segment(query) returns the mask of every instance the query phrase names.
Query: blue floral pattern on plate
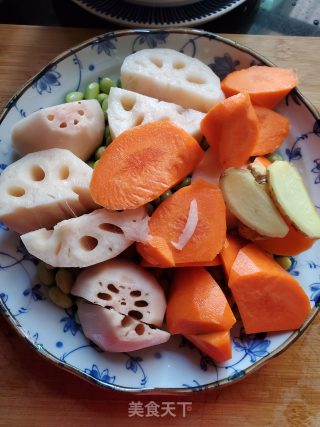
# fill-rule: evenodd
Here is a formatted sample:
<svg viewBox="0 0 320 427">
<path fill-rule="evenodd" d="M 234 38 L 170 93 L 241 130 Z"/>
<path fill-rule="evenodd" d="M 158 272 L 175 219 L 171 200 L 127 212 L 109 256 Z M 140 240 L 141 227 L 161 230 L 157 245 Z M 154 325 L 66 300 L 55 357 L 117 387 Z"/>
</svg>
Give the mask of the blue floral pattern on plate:
<svg viewBox="0 0 320 427">
<path fill-rule="evenodd" d="M 4 224 L 0 223 L 0 308 L 17 330 L 37 350 L 52 360 L 83 377 L 106 387 L 129 391 L 150 390 L 154 388 L 197 391 L 233 382 L 243 377 L 288 345 L 304 330 L 305 326 L 298 331 L 283 333 L 245 335 L 239 322 L 232 330 L 233 358 L 225 363 L 216 363 L 186 340 L 181 341 L 181 337 L 172 337 L 169 342 L 158 347 L 132 353 L 105 353 L 86 340 L 75 318 L 75 309 L 63 310 L 51 304 L 44 289 L 39 285 L 36 275 L 37 260 L 28 254 L 15 233 L 10 232 Z M 7 110 L 0 117 L 0 172 L 13 160 L 10 134 L 13 124 L 26 115 L 40 108 L 61 103 L 69 90 L 83 90 L 87 81 L 107 75 L 117 79 L 122 60 L 133 51 L 145 48 L 166 47 L 176 49 L 205 62 L 222 78 L 232 70 L 265 63 L 263 58 L 215 35 L 191 30 L 183 31 L 175 30 L 161 31 L 137 30 L 112 33 L 98 37 L 64 54 L 50 64 L 20 93 L 9 102 Z M 296 164 L 301 171 L 316 205 L 320 206 L 319 182 L 320 178 L 320 119 L 297 90 L 293 91 L 276 109 L 295 123 L 280 153 Z M 290 273 L 300 282 L 310 299 L 313 310 L 309 320 L 317 314 L 320 298 L 319 272 L 320 268 L 320 247 L 318 241 L 310 250 L 292 259 Z"/>
</svg>

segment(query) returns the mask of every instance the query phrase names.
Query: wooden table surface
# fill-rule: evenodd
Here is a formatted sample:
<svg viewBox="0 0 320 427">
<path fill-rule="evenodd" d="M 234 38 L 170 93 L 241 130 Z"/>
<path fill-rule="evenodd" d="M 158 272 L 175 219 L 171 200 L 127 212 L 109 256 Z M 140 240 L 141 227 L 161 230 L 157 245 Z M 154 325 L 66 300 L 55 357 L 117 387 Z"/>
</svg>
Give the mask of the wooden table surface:
<svg viewBox="0 0 320 427">
<path fill-rule="evenodd" d="M 133 395 L 102 390 L 52 365 L 37 354 L 20 338 L 4 319 L 0 316 L 0 426 L 45 427 L 127 426 L 209 426 L 263 427 L 267 426 L 320 427 L 320 366 L 319 359 L 320 337 L 319 331 L 320 321 L 319 315 L 306 333 L 284 353 L 271 361 L 254 374 L 232 386 L 217 390 L 192 394 L 182 397 Z M 66 49 L 93 36 L 105 32 L 109 29 L 77 29 L 0 25 L 0 110 L 21 85 L 56 55 Z M 319 38 L 272 36 L 228 35 L 232 38 L 256 50 L 278 65 L 297 68 L 300 81 L 300 89 L 320 110 L 320 69 Z M 168 415 L 162 418 L 128 418 L 128 402 L 139 400 L 146 403 L 152 400 L 158 403 L 169 401 L 177 402 L 192 401 L 192 410 L 183 418 L 180 413 L 176 418 Z"/>
</svg>

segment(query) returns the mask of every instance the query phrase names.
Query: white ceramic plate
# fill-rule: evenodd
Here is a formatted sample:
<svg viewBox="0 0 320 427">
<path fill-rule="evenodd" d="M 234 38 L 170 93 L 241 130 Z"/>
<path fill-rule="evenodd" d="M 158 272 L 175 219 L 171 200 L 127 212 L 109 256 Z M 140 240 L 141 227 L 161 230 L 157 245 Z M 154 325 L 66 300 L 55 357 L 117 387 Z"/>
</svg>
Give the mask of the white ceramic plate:
<svg viewBox="0 0 320 427">
<path fill-rule="evenodd" d="M 151 0 L 135 0 L 130 2 L 119 0 L 111 0 L 107 1 L 99 0 L 71 0 L 76 4 L 91 13 L 104 19 L 127 27 L 156 28 L 196 26 L 220 17 L 244 3 L 247 0 L 206 0 L 194 1 L 188 0 L 184 1 L 180 0 L 165 0 L 163 7 L 154 7 L 150 5 Z"/>
<path fill-rule="evenodd" d="M 285 333 L 245 335 L 239 323 L 232 329 L 233 359 L 218 365 L 179 336 L 172 337 L 167 344 L 132 353 L 103 353 L 85 339 L 75 319 L 73 310 L 63 310 L 56 307 L 47 299 L 46 287 L 41 287 L 37 280 L 35 266 L 36 260 L 24 250 L 17 234 L 11 232 L 0 223 L 0 307 L 13 326 L 38 352 L 57 364 L 82 377 L 107 388 L 130 391 L 193 391 L 229 384 L 243 377 L 286 348 L 303 332 L 319 310 L 320 292 L 320 246 L 318 242 L 308 251 L 292 259 L 291 273 L 300 282 L 310 299 L 313 309 L 310 316 L 299 330 Z M 150 47 L 166 47 L 176 49 L 205 62 L 222 78 L 231 71 L 255 64 L 270 63 L 261 56 L 229 40 L 204 32 L 189 30 L 157 31 L 138 30 L 110 33 L 90 40 L 64 53 L 54 60 L 29 82 L 9 103 L 0 118 L 0 171 L 14 159 L 10 137 L 12 125 L 20 119 L 41 108 L 61 103 L 69 90 L 83 90 L 86 83 L 106 75 L 118 79 L 120 66 L 126 56 L 137 50 Z M 277 109 L 291 120 L 291 131 L 286 143 L 280 150 L 284 158 L 294 163 L 301 171 L 315 203 L 320 209 L 320 124 L 319 115 L 298 91 L 294 90 Z"/>
</svg>

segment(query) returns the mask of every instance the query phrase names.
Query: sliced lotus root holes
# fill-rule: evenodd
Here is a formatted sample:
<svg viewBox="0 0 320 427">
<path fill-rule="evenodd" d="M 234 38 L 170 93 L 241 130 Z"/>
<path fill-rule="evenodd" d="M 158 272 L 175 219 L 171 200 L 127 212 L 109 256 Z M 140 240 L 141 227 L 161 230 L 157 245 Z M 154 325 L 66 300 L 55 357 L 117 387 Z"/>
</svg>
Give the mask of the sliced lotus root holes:
<svg viewBox="0 0 320 427">
<path fill-rule="evenodd" d="M 104 293 L 99 293 L 98 292 L 97 297 L 100 299 L 108 301 L 112 299 L 112 296 L 110 294 Z"/>
<path fill-rule="evenodd" d="M 79 110 L 77 111 L 80 116 L 83 116 L 84 115 L 84 111 L 83 110 Z"/>
<path fill-rule="evenodd" d="M 135 105 L 136 101 L 136 100 L 135 96 L 127 94 L 126 94 L 121 97 L 121 102 L 122 108 L 126 111 L 131 111 Z"/>
<path fill-rule="evenodd" d="M 134 320 L 129 316 L 124 316 L 121 322 L 121 325 L 124 327 L 129 327 L 131 324 L 132 326 L 132 324 Z"/>
<path fill-rule="evenodd" d="M 137 290 L 133 291 L 131 291 L 130 294 L 130 296 L 135 297 L 140 297 L 141 295 L 141 291 Z"/>
<path fill-rule="evenodd" d="M 181 61 L 175 61 L 173 64 L 173 68 L 178 70 L 183 68 L 185 67 L 185 63 L 184 63 Z"/>
<path fill-rule="evenodd" d="M 107 286 L 110 291 L 114 293 L 119 293 L 119 291 L 115 285 L 113 284 L 108 284 L 108 286 Z"/>
<path fill-rule="evenodd" d="M 150 60 L 153 64 L 159 68 L 162 68 L 163 67 L 163 63 L 162 59 L 156 57 L 152 57 L 151 59 L 150 57 Z"/>
<path fill-rule="evenodd" d="M 145 115 L 141 114 L 137 116 L 133 124 L 134 127 L 137 126 L 141 125 L 144 119 L 144 116 Z"/>
<path fill-rule="evenodd" d="M 202 84 L 206 83 L 206 82 L 201 76 L 189 75 L 190 76 L 186 76 L 188 77 L 186 78 L 188 82 L 201 85 Z"/>
<path fill-rule="evenodd" d="M 140 336 L 144 334 L 145 330 L 145 326 L 142 323 L 138 324 L 135 328 L 135 332 L 138 334 L 136 335 L 140 335 Z"/>
<path fill-rule="evenodd" d="M 148 302 L 144 300 L 137 300 L 139 301 L 135 301 L 134 305 L 137 307 L 144 307 L 148 306 Z"/>
<path fill-rule="evenodd" d="M 91 251 L 95 249 L 98 244 L 98 240 L 95 237 L 91 236 L 82 236 L 79 241 L 81 248 L 86 251 Z"/>
<path fill-rule="evenodd" d="M 25 195 L 25 189 L 23 187 L 17 186 L 13 186 L 15 187 L 10 187 L 7 189 L 7 193 L 11 196 L 16 197 L 21 197 Z"/>
<path fill-rule="evenodd" d="M 76 125 L 80 122 L 79 121 L 78 119 L 74 119 L 73 124 Z"/>
<path fill-rule="evenodd" d="M 123 232 L 121 228 L 113 224 L 107 223 L 103 223 L 99 225 L 99 228 L 105 231 L 107 231 L 116 234 L 123 234 Z"/>
<path fill-rule="evenodd" d="M 66 165 L 64 165 L 60 167 L 59 172 L 59 177 L 61 180 L 65 180 L 69 178 L 70 174 L 70 171 L 68 166 Z"/>
<path fill-rule="evenodd" d="M 53 121 L 55 118 L 55 116 L 51 114 L 50 113 L 47 117 L 48 121 Z"/>
<path fill-rule="evenodd" d="M 45 176 L 45 172 L 41 166 L 37 165 L 33 165 L 31 168 L 30 172 L 31 178 L 34 181 L 40 181 L 44 180 Z"/>
<path fill-rule="evenodd" d="M 66 128 L 67 127 L 67 123 L 65 122 L 61 122 L 59 126 L 61 128 Z"/>
<path fill-rule="evenodd" d="M 137 320 L 141 320 L 143 316 L 143 314 L 139 311 L 134 310 L 130 310 L 128 313 L 128 315 L 132 317 Z"/>
</svg>

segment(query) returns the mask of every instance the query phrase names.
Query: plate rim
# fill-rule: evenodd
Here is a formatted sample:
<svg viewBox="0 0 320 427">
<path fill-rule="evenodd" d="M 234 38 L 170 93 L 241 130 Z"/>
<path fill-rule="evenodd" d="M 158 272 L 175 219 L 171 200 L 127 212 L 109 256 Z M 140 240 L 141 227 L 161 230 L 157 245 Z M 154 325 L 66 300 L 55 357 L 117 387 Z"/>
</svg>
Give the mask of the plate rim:
<svg viewBox="0 0 320 427">
<path fill-rule="evenodd" d="M 254 364 L 243 370 L 243 375 L 230 379 L 231 375 L 221 380 L 214 381 L 200 386 L 184 387 L 146 387 L 142 388 L 136 387 L 127 387 L 104 382 L 95 378 L 66 362 L 60 360 L 40 345 L 33 342 L 21 325 L 18 320 L 10 311 L 1 297 L 0 299 L 0 310 L 8 322 L 29 345 L 40 355 L 55 365 L 91 383 L 99 386 L 105 389 L 109 389 L 123 392 L 153 394 L 184 394 L 192 392 L 213 389 L 230 385 L 244 378 L 254 372 L 271 359 L 279 355 L 283 352 L 301 336 L 316 317 L 320 310 L 320 305 L 316 304 L 313 308 L 309 316 L 299 329 L 295 330 L 280 346 Z M 0 126 L 10 110 L 13 103 L 21 97 L 24 93 L 43 73 L 54 65 L 71 55 L 89 46 L 96 40 L 105 37 L 120 37 L 137 34 L 152 34 L 156 33 L 181 34 L 187 34 L 193 36 L 198 36 L 216 40 L 229 46 L 235 47 L 241 51 L 249 54 L 266 65 L 276 67 L 275 64 L 254 50 L 234 40 L 207 31 L 188 28 L 174 28 L 172 29 L 134 29 L 114 31 L 101 34 L 86 40 L 64 51 L 54 58 L 37 73 L 30 78 L 9 100 L 3 109 L 0 113 Z M 294 89 L 295 93 L 302 102 L 312 114 L 316 120 L 320 120 L 320 114 L 314 105 L 301 93 L 299 89 Z"/>
<path fill-rule="evenodd" d="M 203 24 L 218 18 L 230 12 L 248 0 L 233 0 L 236 2 L 230 5 L 227 10 L 223 10 L 216 12 L 212 12 L 207 16 L 199 18 L 192 18 L 179 22 L 169 23 L 171 22 L 157 23 L 153 21 L 150 25 L 152 25 L 151 29 L 157 28 L 161 29 L 166 25 L 172 26 L 172 28 L 181 28 L 187 25 L 191 27 L 196 25 Z M 90 13 L 100 18 L 110 22 L 131 28 L 146 28 L 146 24 L 136 21 L 128 19 L 117 18 L 112 16 L 112 15 L 101 12 L 98 11 L 95 7 L 91 6 L 91 7 L 86 4 L 85 0 L 72 0 L 73 3 Z M 153 9 L 153 7 L 144 5 L 143 7 L 149 9 Z M 157 7 L 157 9 L 163 9 L 165 8 Z M 165 7 L 170 9 L 170 6 Z M 129 6 L 134 6 L 133 4 Z"/>
</svg>

